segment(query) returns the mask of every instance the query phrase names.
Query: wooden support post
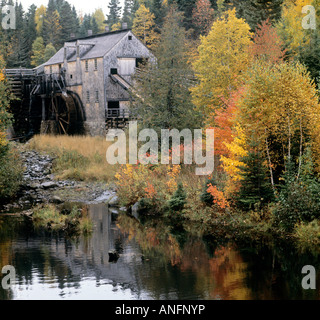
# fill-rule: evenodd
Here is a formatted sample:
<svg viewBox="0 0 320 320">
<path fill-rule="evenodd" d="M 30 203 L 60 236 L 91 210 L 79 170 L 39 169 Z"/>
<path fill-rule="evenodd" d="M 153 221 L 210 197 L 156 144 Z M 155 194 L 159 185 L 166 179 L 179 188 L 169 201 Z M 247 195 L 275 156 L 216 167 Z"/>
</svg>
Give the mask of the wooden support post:
<svg viewBox="0 0 320 320">
<path fill-rule="evenodd" d="M 46 112 L 45 108 L 46 106 L 45 99 L 46 98 L 42 97 L 42 121 L 45 121 L 46 119 Z"/>
</svg>

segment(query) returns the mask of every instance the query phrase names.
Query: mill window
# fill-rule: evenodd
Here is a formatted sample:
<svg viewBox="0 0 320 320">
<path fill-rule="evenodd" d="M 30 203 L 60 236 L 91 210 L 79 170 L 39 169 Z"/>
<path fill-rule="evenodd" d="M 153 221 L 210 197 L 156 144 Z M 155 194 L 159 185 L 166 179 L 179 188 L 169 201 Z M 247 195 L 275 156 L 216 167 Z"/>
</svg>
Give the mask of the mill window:
<svg viewBox="0 0 320 320">
<path fill-rule="evenodd" d="M 89 64 L 87 59 L 85 62 L 85 71 L 88 72 L 89 70 Z"/>
<path fill-rule="evenodd" d="M 96 103 L 99 103 L 99 91 L 96 91 Z"/>
<path fill-rule="evenodd" d="M 91 92 L 87 91 L 87 103 L 90 103 L 90 93 Z"/>
<path fill-rule="evenodd" d="M 98 61 L 96 58 L 94 62 L 95 62 L 95 71 L 99 70 L 98 69 Z"/>
</svg>

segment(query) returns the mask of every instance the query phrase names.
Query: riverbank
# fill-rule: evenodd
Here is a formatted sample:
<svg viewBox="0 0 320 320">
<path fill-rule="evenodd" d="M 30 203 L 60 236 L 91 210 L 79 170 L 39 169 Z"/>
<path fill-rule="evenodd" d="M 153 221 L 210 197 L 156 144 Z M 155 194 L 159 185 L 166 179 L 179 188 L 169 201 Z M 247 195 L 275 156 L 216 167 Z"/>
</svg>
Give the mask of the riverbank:
<svg viewBox="0 0 320 320">
<path fill-rule="evenodd" d="M 159 218 L 178 229 L 182 226 L 190 233 L 200 233 L 215 237 L 235 240 L 244 239 L 255 241 L 277 237 L 286 241 L 294 241 L 304 248 L 318 249 L 320 241 L 320 228 L 318 222 L 297 225 L 292 232 L 288 232 L 281 227 L 276 220 L 271 207 L 260 210 L 242 211 L 231 205 L 227 201 L 219 190 L 223 184 L 223 174 L 218 172 L 214 178 L 199 177 L 194 175 L 193 168 L 182 167 L 177 165 L 157 166 L 128 165 L 124 166 L 111 166 L 102 159 L 109 144 L 101 138 L 83 137 L 64 137 L 36 136 L 29 143 L 17 146 L 25 166 L 24 179 L 16 200 L 2 207 L 0 212 L 13 213 L 31 209 L 43 204 L 59 205 L 65 203 L 108 203 L 112 206 L 123 207 L 130 211 L 132 207 L 139 212 L 140 216 L 146 218 Z"/>
</svg>

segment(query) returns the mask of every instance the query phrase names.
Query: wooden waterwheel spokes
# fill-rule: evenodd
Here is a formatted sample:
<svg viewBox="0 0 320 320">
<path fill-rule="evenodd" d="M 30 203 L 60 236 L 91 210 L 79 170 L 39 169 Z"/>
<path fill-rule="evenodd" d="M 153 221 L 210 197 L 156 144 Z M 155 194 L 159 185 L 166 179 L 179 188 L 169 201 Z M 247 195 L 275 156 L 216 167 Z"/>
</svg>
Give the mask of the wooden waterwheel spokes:
<svg viewBox="0 0 320 320">
<path fill-rule="evenodd" d="M 75 128 L 77 121 L 77 109 L 76 104 L 72 96 L 68 94 L 56 93 L 51 100 L 51 111 L 54 116 L 57 126 L 57 130 L 59 134 L 71 134 L 77 128 Z"/>
</svg>

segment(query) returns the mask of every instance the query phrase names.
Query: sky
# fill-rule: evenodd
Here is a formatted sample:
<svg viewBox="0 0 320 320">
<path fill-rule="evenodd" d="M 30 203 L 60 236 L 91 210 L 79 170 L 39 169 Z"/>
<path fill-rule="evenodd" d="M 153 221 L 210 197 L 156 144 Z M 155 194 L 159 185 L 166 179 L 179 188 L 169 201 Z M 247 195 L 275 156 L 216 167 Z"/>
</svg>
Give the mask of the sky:
<svg viewBox="0 0 320 320">
<path fill-rule="evenodd" d="M 104 13 L 107 14 L 108 12 L 108 5 L 109 1 L 107 0 L 67 0 L 70 4 L 75 6 L 78 12 L 87 13 L 92 13 L 96 10 L 95 9 L 99 8 L 103 9 Z M 35 4 L 38 7 L 42 5 L 43 5 L 47 6 L 48 2 L 48 0 L 18 0 L 18 2 L 21 2 L 25 12 L 29 8 L 31 4 Z M 120 0 L 121 4 L 122 4 L 124 0 Z"/>
</svg>

